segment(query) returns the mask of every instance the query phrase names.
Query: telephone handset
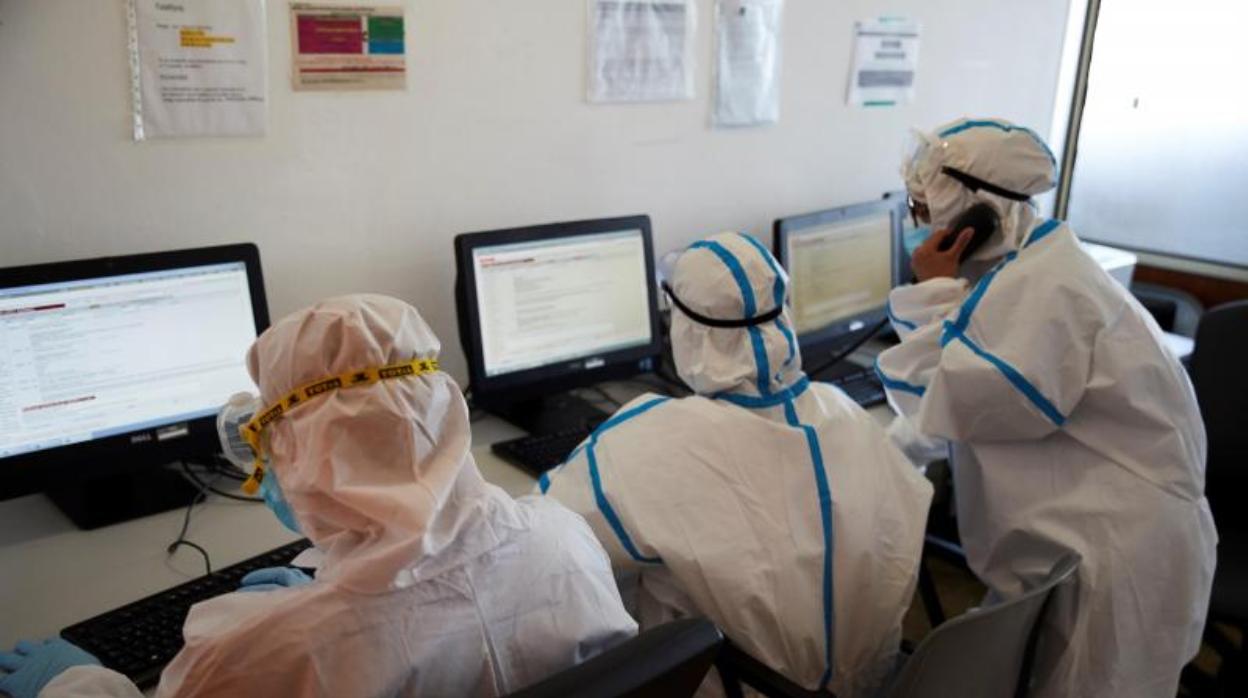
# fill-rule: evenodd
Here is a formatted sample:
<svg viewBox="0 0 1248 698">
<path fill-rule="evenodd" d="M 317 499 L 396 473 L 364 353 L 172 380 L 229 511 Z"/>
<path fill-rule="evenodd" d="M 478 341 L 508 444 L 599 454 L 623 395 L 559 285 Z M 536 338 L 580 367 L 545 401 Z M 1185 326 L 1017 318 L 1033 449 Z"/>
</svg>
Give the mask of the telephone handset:
<svg viewBox="0 0 1248 698">
<path fill-rule="evenodd" d="M 943 252 L 949 250 L 956 242 L 959 234 L 968 227 L 974 230 L 972 238 L 960 255 L 959 262 L 964 262 L 979 248 L 988 241 L 991 236 L 999 227 L 1000 220 L 998 214 L 989 204 L 980 202 L 970 207 L 959 216 L 950 226 L 948 232 L 938 244 L 937 249 Z"/>
</svg>

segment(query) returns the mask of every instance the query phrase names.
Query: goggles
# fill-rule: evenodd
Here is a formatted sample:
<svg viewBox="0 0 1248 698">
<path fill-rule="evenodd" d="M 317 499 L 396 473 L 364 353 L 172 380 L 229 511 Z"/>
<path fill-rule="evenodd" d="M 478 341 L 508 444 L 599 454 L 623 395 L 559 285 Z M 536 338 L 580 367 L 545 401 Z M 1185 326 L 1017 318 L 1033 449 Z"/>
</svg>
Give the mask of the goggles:
<svg viewBox="0 0 1248 698">
<path fill-rule="evenodd" d="M 251 419 L 238 428 L 238 433 L 253 455 L 253 466 L 249 477 L 242 485 L 243 492 L 254 495 L 265 478 L 264 432 L 274 423 L 301 405 L 334 391 L 372 385 L 380 381 L 431 374 L 439 370 L 438 359 L 414 359 L 406 362 L 362 369 L 322 379 L 295 389 L 279 400 L 255 412 Z"/>
</svg>

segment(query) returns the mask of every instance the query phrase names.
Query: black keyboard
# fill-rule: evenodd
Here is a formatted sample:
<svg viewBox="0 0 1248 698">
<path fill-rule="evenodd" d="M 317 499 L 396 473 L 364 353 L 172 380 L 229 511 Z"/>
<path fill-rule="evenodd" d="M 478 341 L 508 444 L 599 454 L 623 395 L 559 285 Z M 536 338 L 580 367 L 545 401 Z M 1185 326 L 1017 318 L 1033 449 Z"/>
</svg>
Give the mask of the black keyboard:
<svg viewBox="0 0 1248 698">
<path fill-rule="evenodd" d="M 302 539 L 233 565 L 68 627 L 61 631 L 61 637 L 94 655 L 107 667 L 125 675 L 143 689 L 156 684 L 164 666 L 181 650 L 183 643 L 183 626 L 192 604 L 238 590 L 241 578 L 249 572 L 266 567 L 286 566 L 301 552 L 312 545 L 307 539 Z"/>
<path fill-rule="evenodd" d="M 495 454 L 535 475 L 539 475 L 563 463 L 569 454 L 591 434 L 589 429 L 573 429 L 549 434 L 535 434 L 493 444 L 491 448 Z"/>
<path fill-rule="evenodd" d="M 830 383 L 840 388 L 852 399 L 862 407 L 867 408 L 886 402 L 884 389 L 873 367 L 862 367 L 846 360 L 817 375 L 810 376 L 812 380 Z"/>
</svg>

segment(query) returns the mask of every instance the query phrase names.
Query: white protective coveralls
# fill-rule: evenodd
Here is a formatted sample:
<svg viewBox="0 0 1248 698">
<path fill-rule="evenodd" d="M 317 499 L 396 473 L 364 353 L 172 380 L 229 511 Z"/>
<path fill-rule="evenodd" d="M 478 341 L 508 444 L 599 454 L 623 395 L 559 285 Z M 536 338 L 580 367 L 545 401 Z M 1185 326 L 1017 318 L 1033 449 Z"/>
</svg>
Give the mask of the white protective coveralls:
<svg viewBox="0 0 1248 698">
<path fill-rule="evenodd" d="M 750 328 L 711 328 L 673 309 L 672 346 L 679 374 L 698 394 L 681 400 L 645 394 L 620 409 L 552 475 L 542 478 L 539 488 L 585 516 L 622 574 L 640 570 L 639 613 L 643 628 L 683 615 L 706 615 L 746 652 L 806 688 L 829 687 L 843 698 L 870 694 L 890 672 L 900 641 L 902 618 L 911 600 L 932 488 L 928 482 L 891 443 L 875 420 L 833 385 L 811 383 L 803 373 L 788 314 Z M 673 291 L 693 312 L 716 319 L 756 318 L 784 303 L 789 281 L 770 254 L 752 237 L 728 232 L 695 244 L 676 262 Z M 714 693 L 718 679 L 709 677 L 703 688 Z"/>
<path fill-rule="evenodd" d="M 965 186 L 942 169 L 948 166 L 1016 194 L 1033 195 L 1052 188 L 1056 171 L 1049 150 L 1032 132 L 999 120 L 959 120 L 938 129 L 902 168 L 911 195 L 929 205 L 934 229 L 941 230 L 972 204 L 986 201 L 1002 216 L 997 236 L 972 256 L 975 282 L 943 277 L 894 289 L 889 300 L 893 324 L 903 341 L 880 355 L 876 367 L 900 416 L 890 431 L 911 454 L 938 445 L 927 457 L 949 454 L 953 470 L 960 535 L 970 566 L 996 597 L 1011 597 L 1042 581 L 1054 562 L 1072 550 L 1083 558 L 1075 584 L 1060 591 L 1046 623 L 1036 671 L 1039 695 L 1068 698 L 1174 696 L 1182 666 L 1197 653 L 1208 604 L 1217 538 L 1204 490 L 1206 440 L 1193 389 L 1182 366 L 1163 346 L 1160 330 L 1148 313 L 1083 250 L 1073 232 L 1059 221 L 1038 219 L 1030 203 Z"/>
<path fill-rule="evenodd" d="M 436 373 L 334 391 L 300 406 L 270 427 L 268 454 L 301 529 L 326 556 L 313 584 L 275 591 L 231 593 L 193 606 L 184 628 L 186 646 L 162 674 L 157 695 L 265 696 L 492 696 L 516 690 L 565 669 L 635 634 L 637 627 L 622 605 L 607 557 L 583 520 L 552 501 L 532 496 L 517 501 L 482 478 L 470 454 L 469 414 L 459 388 L 449 375 Z M 247 359 L 266 405 L 297 386 L 362 368 L 437 356 L 440 344 L 415 309 L 400 301 L 381 296 L 351 296 L 325 301 L 282 320 L 258 338 Z M 139 695 L 123 676 L 99 667 L 74 667 L 49 683 L 40 696 Z"/>
</svg>

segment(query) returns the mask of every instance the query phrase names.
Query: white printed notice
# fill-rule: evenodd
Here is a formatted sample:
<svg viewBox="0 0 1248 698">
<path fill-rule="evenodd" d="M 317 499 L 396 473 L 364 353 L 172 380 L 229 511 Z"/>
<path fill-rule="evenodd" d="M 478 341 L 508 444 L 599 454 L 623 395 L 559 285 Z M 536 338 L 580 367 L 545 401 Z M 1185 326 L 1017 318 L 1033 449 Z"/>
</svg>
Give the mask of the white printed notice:
<svg viewBox="0 0 1248 698">
<path fill-rule="evenodd" d="M 264 1 L 260 0 L 129 0 L 127 7 L 129 18 L 134 138 L 206 136 L 243 136 L 264 134 L 266 126 L 267 60 Z"/>
<path fill-rule="evenodd" d="M 847 100 L 851 106 L 868 107 L 886 107 L 912 102 L 918 61 L 920 26 L 917 21 L 899 17 L 884 17 L 877 19 L 857 22 L 855 26 L 854 54 Z"/>
<path fill-rule="evenodd" d="M 695 28 L 695 8 L 686 0 L 588 0 L 589 38 L 588 101 L 593 102 L 667 101 L 693 99 L 693 40 Z"/>
<path fill-rule="evenodd" d="M 716 95 L 713 122 L 716 126 L 747 126 L 774 123 L 779 119 L 779 94 L 780 30 L 783 0 L 718 0 L 716 7 Z"/>
</svg>

